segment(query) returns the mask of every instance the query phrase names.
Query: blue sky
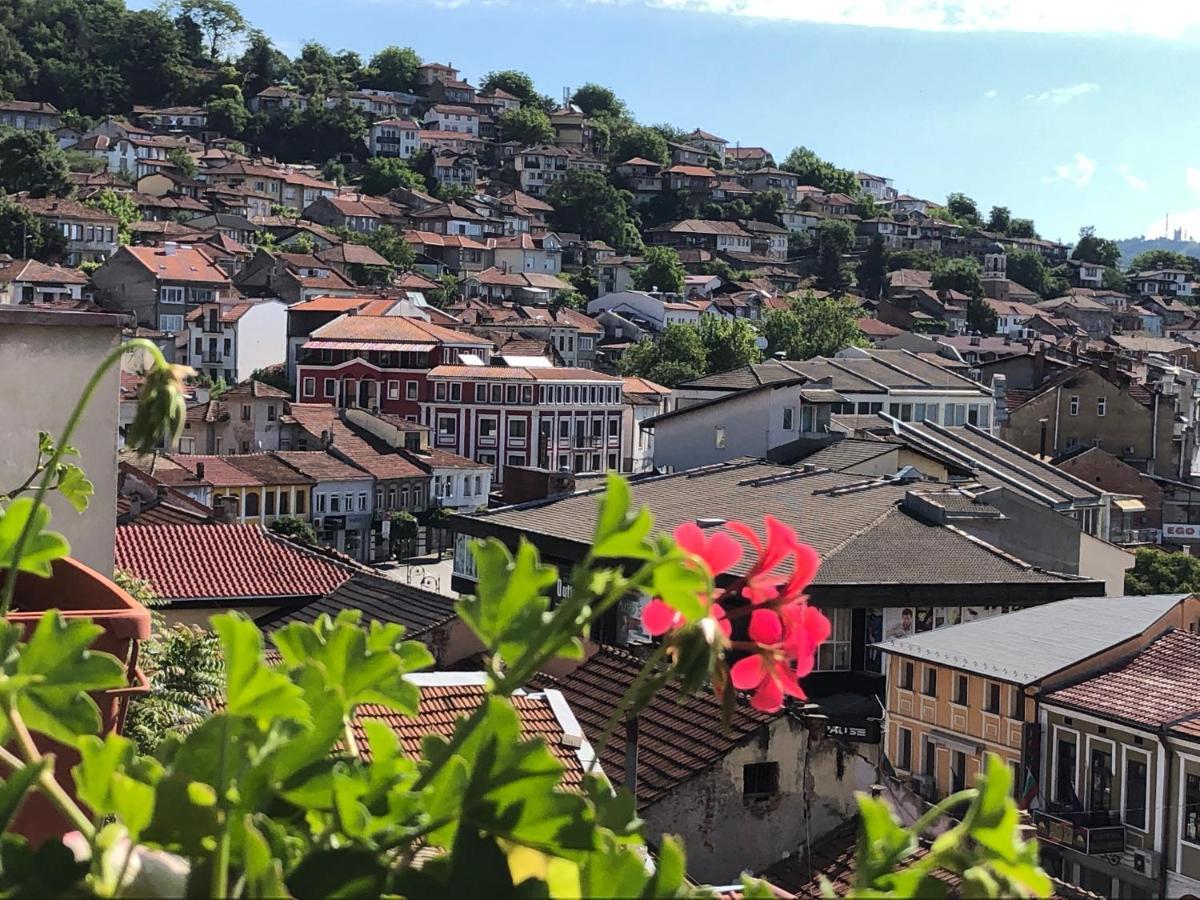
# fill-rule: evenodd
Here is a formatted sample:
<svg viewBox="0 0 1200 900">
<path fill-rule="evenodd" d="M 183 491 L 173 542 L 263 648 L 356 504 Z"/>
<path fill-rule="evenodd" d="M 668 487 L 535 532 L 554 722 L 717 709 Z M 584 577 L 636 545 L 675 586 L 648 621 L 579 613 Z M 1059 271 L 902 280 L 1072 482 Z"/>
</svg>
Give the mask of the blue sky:
<svg viewBox="0 0 1200 900">
<path fill-rule="evenodd" d="M 1114 238 L 1161 232 L 1165 215 L 1200 238 L 1200 135 L 1193 123 L 1200 10 L 1172 0 L 793 0 L 291 0 L 239 0 L 245 16 L 290 54 L 307 38 L 367 55 L 385 44 L 411 45 L 425 60 L 451 61 L 475 84 L 488 70 L 512 67 L 529 72 L 542 91 L 559 97 L 563 89 L 593 80 L 615 89 L 641 121 L 703 128 L 745 145 L 764 145 L 779 158 L 801 143 L 838 164 L 892 177 L 900 190 L 936 200 L 957 189 L 975 198 L 985 212 L 991 204 L 1009 205 L 1014 215 L 1033 217 L 1044 236 L 1072 240 L 1082 224 Z"/>
</svg>

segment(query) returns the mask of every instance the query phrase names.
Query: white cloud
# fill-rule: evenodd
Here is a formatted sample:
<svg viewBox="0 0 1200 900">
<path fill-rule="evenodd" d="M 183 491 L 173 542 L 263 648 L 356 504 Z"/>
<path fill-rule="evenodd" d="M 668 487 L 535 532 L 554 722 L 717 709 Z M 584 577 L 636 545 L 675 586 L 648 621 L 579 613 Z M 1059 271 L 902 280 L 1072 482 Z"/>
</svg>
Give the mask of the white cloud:
<svg viewBox="0 0 1200 900">
<path fill-rule="evenodd" d="M 983 95 L 985 99 L 993 99 L 998 96 L 998 91 L 995 89 L 990 89 L 985 91 Z"/>
<path fill-rule="evenodd" d="M 1051 176 L 1043 176 L 1042 181 L 1048 183 L 1067 181 L 1073 183 L 1080 188 L 1088 185 L 1096 171 L 1097 167 L 1096 161 L 1079 152 L 1075 152 L 1070 163 L 1055 165 L 1055 174 Z"/>
<path fill-rule="evenodd" d="M 1037 4 L 1028 0 L 825 0 L 819 4 L 810 0 L 584 0 L 596 4 L 630 3 L 658 8 L 736 16 L 751 19 L 943 32 L 988 32 L 1114 34 L 1122 37 L 1147 36 L 1167 39 L 1200 38 L 1200 4 L 1183 3 L 1178 0 L 1145 0 L 1137 4 L 1122 0 L 1056 0 Z"/>
<path fill-rule="evenodd" d="M 1089 82 L 1083 82 L 1077 84 L 1050 89 L 1037 94 L 1027 94 L 1025 99 L 1036 103 L 1044 103 L 1056 105 L 1062 105 L 1082 96 L 1100 90 L 1097 84 Z"/>
<path fill-rule="evenodd" d="M 1127 164 L 1122 163 L 1115 167 L 1129 186 L 1135 190 L 1145 190 L 1148 186 L 1145 180 L 1133 174 L 1130 168 Z"/>
</svg>

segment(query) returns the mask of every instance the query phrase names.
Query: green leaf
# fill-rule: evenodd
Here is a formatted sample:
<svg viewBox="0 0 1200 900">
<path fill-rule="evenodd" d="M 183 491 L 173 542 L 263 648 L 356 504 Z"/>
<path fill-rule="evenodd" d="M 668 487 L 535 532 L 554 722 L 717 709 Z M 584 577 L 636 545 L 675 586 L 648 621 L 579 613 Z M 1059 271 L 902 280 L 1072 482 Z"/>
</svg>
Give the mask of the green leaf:
<svg viewBox="0 0 1200 900">
<path fill-rule="evenodd" d="M 62 464 L 59 468 L 58 482 L 55 489 L 80 513 L 85 512 L 94 493 L 94 485 L 86 476 L 82 468 L 74 464 Z"/>
<path fill-rule="evenodd" d="M 296 899 L 318 898 L 377 897 L 382 893 L 389 872 L 380 853 L 355 847 L 331 850 L 318 850 L 306 856 L 286 879 L 287 888 Z"/>
<path fill-rule="evenodd" d="M 599 511 L 593 540 L 592 555 L 599 559 L 653 559 L 654 547 L 648 540 L 653 521 L 648 509 L 644 506 L 631 516 L 630 511 L 632 496 L 628 482 L 616 473 L 610 473 L 607 477 L 607 489 L 599 504 Z"/>
<path fill-rule="evenodd" d="M 16 666 L 16 676 L 26 676 L 29 683 L 16 691 L 17 708 L 28 728 L 73 746 L 80 736 L 97 733 L 100 726 L 99 709 L 88 693 L 122 685 L 124 680 L 124 667 L 114 656 L 88 649 L 103 629 L 91 622 L 79 619 L 64 619 L 57 610 L 49 610 L 38 622 L 28 642 L 20 652 Z"/>
<path fill-rule="evenodd" d="M 632 500 L 631 490 L 627 481 L 614 473 L 608 473 L 606 491 L 599 503 L 597 520 L 592 544 L 597 544 L 623 529 L 625 525 Z"/>
<path fill-rule="evenodd" d="M 27 763 L 20 769 L 12 773 L 0 786 L 0 833 L 5 831 L 22 803 L 26 794 L 50 764 L 50 760 L 43 758 L 35 763 Z"/>
<path fill-rule="evenodd" d="M 707 611 L 706 597 L 711 596 L 711 583 L 708 575 L 682 557 L 662 562 L 654 568 L 652 579 L 652 589 L 654 594 L 682 615 L 687 622 L 694 622 L 703 617 Z"/>
<path fill-rule="evenodd" d="M 253 717 L 264 729 L 276 718 L 287 718 L 300 722 L 309 721 L 309 709 L 302 697 L 302 689 L 291 682 L 285 674 L 274 670 L 263 661 L 262 633 L 254 623 L 240 614 L 228 613 L 215 616 L 210 621 L 220 638 L 225 662 L 226 686 L 226 710 L 231 715 Z"/>
<path fill-rule="evenodd" d="M 45 577 L 52 575 L 51 564 L 56 560 L 69 556 L 70 546 L 64 536 L 45 529 L 51 518 L 51 510 L 44 504 L 36 504 L 32 498 L 18 497 L 0 511 L 0 568 L 13 568 L 18 540 L 28 521 L 33 523 L 16 565 L 19 570 Z"/>
</svg>

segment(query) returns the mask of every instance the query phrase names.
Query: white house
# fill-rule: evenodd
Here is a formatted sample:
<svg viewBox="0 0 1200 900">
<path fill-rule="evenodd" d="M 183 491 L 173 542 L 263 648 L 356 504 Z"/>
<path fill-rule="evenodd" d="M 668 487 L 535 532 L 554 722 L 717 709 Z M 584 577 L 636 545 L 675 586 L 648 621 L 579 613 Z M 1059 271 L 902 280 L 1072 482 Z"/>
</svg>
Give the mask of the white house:
<svg viewBox="0 0 1200 900">
<path fill-rule="evenodd" d="M 421 144 L 420 138 L 421 126 L 411 118 L 390 118 L 377 121 L 371 125 L 368 139 L 369 151 L 374 156 L 391 156 L 407 159 L 419 152 Z"/>
<path fill-rule="evenodd" d="M 480 115 L 474 107 L 444 104 L 436 104 L 427 111 L 422 120 L 427 129 L 448 132 L 457 132 L 477 136 L 479 132 Z"/>
<path fill-rule="evenodd" d="M 215 380 L 222 377 L 228 385 L 246 380 L 255 371 L 283 362 L 286 349 L 287 305 L 277 298 L 252 301 L 202 303 L 186 315 L 187 344 L 183 360 L 198 370 L 209 374 Z"/>
<path fill-rule="evenodd" d="M 893 179 L 864 172 L 857 172 L 855 176 L 861 190 L 878 202 L 891 202 L 898 198 L 898 193 L 894 187 Z"/>
<path fill-rule="evenodd" d="M 625 406 L 623 418 L 625 457 L 621 471 L 629 473 L 648 472 L 654 466 L 654 430 L 641 428 L 642 423 L 669 410 L 671 389 L 642 378 L 633 376 L 624 378 L 623 391 Z"/>
<path fill-rule="evenodd" d="M 630 290 L 601 296 L 588 303 L 588 313 L 593 316 L 606 312 L 612 312 L 632 321 L 647 324 L 652 331 L 660 331 L 668 324 L 676 323 L 698 325 L 702 314 L 701 305 L 681 299 L 680 295 Z"/>
<path fill-rule="evenodd" d="M 1039 314 L 1039 310 L 1029 304 L 1018 301 L 999 300 L 991 298 L 985 298 L 984 302 L 988 304 L 996 314 L 996 334 L 1005 335 L 1022 332 L 1024 323 L 1029 319 Z"/>
<path fill-rule="evenodd" d="M 490 239 L 488 243 L 494 254 L 495 265 L 508 271 L 541 272 L 557 274 L 561 271 L 562 243 L 556 234 L 549 232 L 535 236 L 526 233 L 504 238 Z"/>
</svg>

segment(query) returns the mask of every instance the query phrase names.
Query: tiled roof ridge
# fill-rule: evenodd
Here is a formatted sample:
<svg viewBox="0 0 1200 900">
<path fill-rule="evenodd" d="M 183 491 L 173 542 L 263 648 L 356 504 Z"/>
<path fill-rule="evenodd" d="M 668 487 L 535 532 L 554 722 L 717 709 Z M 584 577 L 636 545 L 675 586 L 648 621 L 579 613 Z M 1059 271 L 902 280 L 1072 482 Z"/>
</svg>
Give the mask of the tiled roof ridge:
<svg viewBox="0 0 1200 900">
<path fill-rule="evenodd" d="M 269 528 L 263 527 L 264 534 L 269 539 L 310 556 L 317 557 L 354 573 L 364 573 L 377 574 L 374 570 L 342 552 L 334 548 L 319 544 L 310 544 L 288 536 L 273 531 Z"/>
<path fill-rule="evenodd" d="M 821 558 L 822 565 L 827 562 L 859 538 L 878 527 L 895 513 L 900 512 L 898 500 L 894 505 L 890 506 L 882 513 L 866 525 L 850 534 Z"/>
</svg>

